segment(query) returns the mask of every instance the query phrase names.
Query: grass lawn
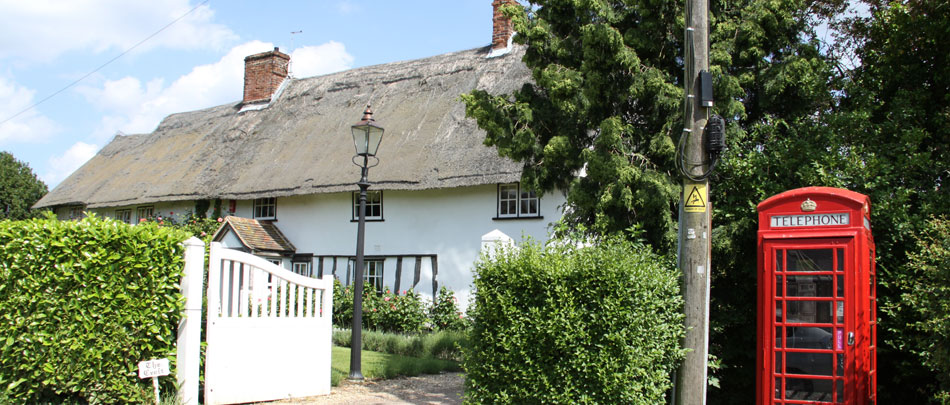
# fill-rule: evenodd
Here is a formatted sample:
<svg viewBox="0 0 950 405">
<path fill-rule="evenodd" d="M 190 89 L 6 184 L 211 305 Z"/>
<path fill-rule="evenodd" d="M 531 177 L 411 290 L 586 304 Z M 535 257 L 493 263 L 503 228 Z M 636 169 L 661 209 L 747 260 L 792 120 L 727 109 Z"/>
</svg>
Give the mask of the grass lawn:
<svg viewBox="0 0 950 405">
<path fill-rule="evenodd" d="M 410 357 L 363 350 L 361 355 L 362 365 L 361 370 L 364 378 L 378 378 L 387 379 L 399 376 L 415 376 L 421 374 L 434 374 L 444 371 L 461 371 L 460 365 L 456 362 L 438 359 Z M 349 375 L 350 349 L 346 347 L 332 346 L 331 384 L 336 387 L 340 380 L 345 378 Z"/>
</svg>

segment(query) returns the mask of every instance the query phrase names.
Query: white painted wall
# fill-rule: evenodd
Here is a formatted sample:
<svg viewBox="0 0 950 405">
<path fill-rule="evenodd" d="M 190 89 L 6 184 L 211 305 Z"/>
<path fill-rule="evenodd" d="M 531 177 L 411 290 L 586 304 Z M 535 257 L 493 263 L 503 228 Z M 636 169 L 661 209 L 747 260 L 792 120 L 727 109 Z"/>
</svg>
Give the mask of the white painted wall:
<svg viewBox="0 0 950 405">
<path fill-rule="evenodd" d="M 383 191 L 383 221 L 366 222 L 365 256 L 389 256 L 384 265 L 384 284 L 391 288 L 395 285 L 396 255 L 434 254 L 438 256 L 438 284 L 453 290 L 463 308 L 468 304 L 473 278 L 472 269 L 481 249 L 481 236 L 497 229 L 513 238 L 517 244 L 526 236 L 542 242 L 548 240 L 550 225 L 562 217 L 561 207 L 566 199 L 559 191 L 547 193 L 540 200 L 541 218 L 495 220 L 497 209 L 497 185 L 416 191 Z M 355 255 L 357 222 L 352 220 L 352 193 L 331 193 L 277 198 L 275 223 L 297 249 L 297 253 L 344 256 Z M 189 214 L 194 208 L 194 201 L 154 204 L 156 215 Z M 432 268 L 428 257 L 422 260 L 420 281 L 414 290 L 432 299 Z M 399 289 L 412 287 L 415 265 L 413 258 L 404 258 Z M 234 216 L 252 217 L 253 200 L 239 200 Z M 346 282 L 347 262 L 340 259 L 336 275 L 342 281 Z M 116 208 L 91 210 L 112 218 Z M 324 265 L 325 274 L 330 274 L 332 262 L 327 261 Z M 223 200 L 222 211 L 226 214 L 229 201 Z M 285 258 L 284 268 L 290 268 L 290 260 Z M 131 207 L 134 221 L 136 205 Z"/>
<path fill-rule="evenodd" d="M 547 240 L 551 224 L 559 219 L 564 198 L 560 192 L 547 193 L 540 201 L 540 210 L 543 218 L 496 220 L 497 188 L 493 185 L 418 191 L 383 191 L 383 222 L 366 222 L 365 256 L 387 256 L 425 254 L 438 254 L 438 282 L 455 292 L 462 306 L 467 306 L 473 279 L 472 270 L 481 248 L 481 236 L 497 228 L 520 242 L 525 235 L 540 241 Z M 296 247 L 298 253 L 347 256 L 355 254 L 357 225 L 352 219 L 352 198 L 350 193 L 336 193 L 282 198 L 277 199 L 277 225 Z M 431 299 L 432 291 L 430 259 L 425 258 L 422 263 L 422 276 L 415 290 Z M 415 264 L 413 259 L 407 258 L 403 260 L 401 290 L 411 286 Z M 395 284 L 396 259 L 390 259 L 385 262 L 384 284 L 391 287 Z M 336 273 L 341 280 L 345 280 L 345 267 Z M 240 203 L 237 214 L 245 214 Z M 330 264 L 326 262 L 325 267 L 328 274 Z M 245 213 L 250 214 L 249 203 Z"/>
</svg>

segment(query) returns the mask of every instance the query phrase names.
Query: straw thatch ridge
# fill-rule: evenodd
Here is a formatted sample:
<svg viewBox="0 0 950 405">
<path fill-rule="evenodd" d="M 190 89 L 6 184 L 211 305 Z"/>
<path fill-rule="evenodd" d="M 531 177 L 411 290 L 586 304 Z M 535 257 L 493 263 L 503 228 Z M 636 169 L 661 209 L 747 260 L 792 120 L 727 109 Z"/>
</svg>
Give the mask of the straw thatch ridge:
<svg viewBox="0 0 950 405">
<path fill-rule="evenodd" d="M 522 64 L 523 49 L 516 48 L 508 55 L 487 59 L 488 47 L 413 60 L 366 67 L 310 78 L 291 80 L 273 103 L 264 109 L 242 112 L 240 103 L 167 116 L 152 134 L 119 136 L 37 203 L 36 208 L 79 204 L 91 208 L 201 199 L 245 199 L 326 193 L 355 190 L 360 169 L 351 162 L 354 151 L 349 126 L 359 120 L 366 105 L 372 105 L 377 122 L 387 129 L 378 155 L 380 164 L 369 171 L 374 190 L 416 190 L 457 187 L 518 181 L 522 166 L 497 155 L 496 149 L 484 146 L 484 131 L 477 128 L 474 120 L 466 119 L 459 95 L 478 87 L 494 94 L 509 93 L 530 79 L 530 71 Z"/>
</svg>

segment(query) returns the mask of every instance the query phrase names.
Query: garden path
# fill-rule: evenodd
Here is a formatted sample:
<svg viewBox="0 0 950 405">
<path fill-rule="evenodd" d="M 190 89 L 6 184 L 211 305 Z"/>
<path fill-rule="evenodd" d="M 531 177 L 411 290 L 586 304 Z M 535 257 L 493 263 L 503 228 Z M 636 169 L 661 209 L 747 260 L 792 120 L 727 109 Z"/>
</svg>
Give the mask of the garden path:
<svg viewBox="0 0 950 405">
<path fill-rule="evenodd" d="M 361 383 L 355 383 L 344 380 L 336 387 L 332 387 L 330 395 L 272 402 L 266 404 L 293 405 L 342 405 L 346 404 L 375 405 L 405 404 L 418 405 L 458 405 L 462 403 L 462 398 L 464 379 L 462 373 L 443 373 L 432 375 L 422 375 L 414 377 L 403 377 L 386 380 L 368 380 Z"/>
</svg>

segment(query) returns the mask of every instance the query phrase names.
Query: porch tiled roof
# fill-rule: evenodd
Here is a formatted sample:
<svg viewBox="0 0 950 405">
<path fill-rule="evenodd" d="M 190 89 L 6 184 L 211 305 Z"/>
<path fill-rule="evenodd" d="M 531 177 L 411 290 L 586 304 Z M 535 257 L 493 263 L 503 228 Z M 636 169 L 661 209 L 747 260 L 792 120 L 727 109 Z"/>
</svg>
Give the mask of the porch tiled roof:
<svg viewBox="0 0 950 405">
<path fill-rule="evenodd" d="M 261 251 L 282 252 L 294 253 L 296 249 L 294 246 L 283 234 L 276 225 L 271 222 L 233 216 L 227 216 L 224 220 L 221 226 L 212 239 L 217 241 L 229 228 L 247 248 L 253 252 Z"/>
</svg>

